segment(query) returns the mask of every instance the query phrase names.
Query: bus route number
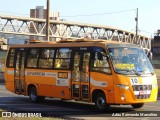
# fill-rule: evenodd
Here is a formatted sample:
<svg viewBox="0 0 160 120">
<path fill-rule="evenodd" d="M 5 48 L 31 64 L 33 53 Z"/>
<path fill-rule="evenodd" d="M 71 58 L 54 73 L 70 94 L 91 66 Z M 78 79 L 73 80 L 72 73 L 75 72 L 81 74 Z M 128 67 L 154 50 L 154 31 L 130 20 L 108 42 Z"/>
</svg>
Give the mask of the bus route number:
<svg viewBox="0 0 160 120">
<path fill-rule="evenodd" d="M 67 79 L 68 77 L 68 73 L 66 72 L 59 72 L 58 74 L 58 78 L 63 78 Z"/>
<path fill-rule="evenodd" d="M 138 84 L 138 79 L 136 78 L 132 78 L 130 79 L 131 81 L 132 86 L 133 85 Z"/>
</svg>

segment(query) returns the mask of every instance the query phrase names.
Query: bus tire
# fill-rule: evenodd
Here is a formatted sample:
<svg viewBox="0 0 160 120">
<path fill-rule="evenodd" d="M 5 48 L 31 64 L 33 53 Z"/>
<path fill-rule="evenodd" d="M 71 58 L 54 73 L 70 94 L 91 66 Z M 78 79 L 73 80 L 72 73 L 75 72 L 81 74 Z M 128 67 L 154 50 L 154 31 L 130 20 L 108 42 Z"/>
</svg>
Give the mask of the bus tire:
<svg viewBox="0 0 160 120">
<path fill-rule="evenodd" d="M 38 96 L 37 93 L 37 89 L 35 87 L 31 87 L 29 90 L 29 96 L 31 101 L 34 102 L 42 102 L 46 99 L 45 98 L 44 96 Z"/>
<path fill-rule="evenodd" d="M 132 104 L 130 105 L 134 108 L 139 108 L 143 107 L 144 103 L 138 103 L 136 104 Z"/>
<path fill-rule="evenodd" d="M 95 101 L 96 108 L 100 111 L 102 111 L 107 110 L 110 106 L 111 105 L 107 105 L 106 98 L 104 94 L 103 93 L 99 93 L 96 98 Z"/>
</svg>

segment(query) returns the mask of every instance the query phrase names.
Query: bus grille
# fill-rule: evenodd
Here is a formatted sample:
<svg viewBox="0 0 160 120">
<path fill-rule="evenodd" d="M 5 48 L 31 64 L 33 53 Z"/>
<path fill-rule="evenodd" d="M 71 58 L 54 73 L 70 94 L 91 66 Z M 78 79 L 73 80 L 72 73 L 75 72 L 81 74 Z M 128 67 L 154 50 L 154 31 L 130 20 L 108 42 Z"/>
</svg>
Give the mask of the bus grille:
<svg viewBox="0 0 160 120">
<path fill-rule="evenodd" d="M 146 94 L 142 95 L 135 95 L 136 99 L 146 99 L 150 98 L 150 94 Z"/>
<path fill-rule="evenodd" d="M 136 99 L 149 99 L 150 98 L 150 94 L 152 89 L 152 85 L 132 85 L 133 90 L 135 94 Z M 150 91 L 149 93 L 145 92 L 147 93 L 143 93 L 143 91 Z M 142 93 L 144 94 L 141 94 Z"/>
<path fill-rule="evenodd" d="M 152 89 L 152 85 L 132 85 L 132 87 L 134 91 L 138 91 L 151 90 Z"/>
</svg>

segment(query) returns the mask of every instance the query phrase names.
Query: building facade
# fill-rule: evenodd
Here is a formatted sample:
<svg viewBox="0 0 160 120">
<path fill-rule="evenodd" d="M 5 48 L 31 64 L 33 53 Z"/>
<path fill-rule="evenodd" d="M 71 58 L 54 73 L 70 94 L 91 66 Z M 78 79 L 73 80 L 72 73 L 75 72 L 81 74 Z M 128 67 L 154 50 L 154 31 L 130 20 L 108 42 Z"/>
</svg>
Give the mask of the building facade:
<svg viewBox="0 0 160 120">
<path fill-rule="evenodd" d="M 153 56 L 152 63 L 154 67 L 160 69 L 160 30 L 157 30 L 157 32 L 154 37 L 154 38 L 151 43 L 151 50 L 153 54 Z"/>
<path fill-rule="evenodd" d="M 46 19 L 47 15 L 47 9 L 43 6 L 38 6 L 34 9 L 30 9 L 30 16 L 31 18 L 35 18 Z M 50 11 L 50 20 L 55 20 L 59 21 L 60 20 L 59 13 L 60 12 L 56 12 Z M 47 38 L 44 37 L 32 36 L 31 35 L 30 40 L 44 40 Z M 42 28 L 44 23 L 38 23 L 36 26 L 37 30 L 41 30 L 41 28 Z M 36 32 L 34 29 L 34 27 L 31 23 L 30 28 L 30 32 L 32 32 L 32 33 Z M 46 33 L 46 29 L 45 28 L 42 32 L 44 35 Z M 54 38 L 50 38 L 51 41 L 55 41 L 55 39 Z"/>
</svg>

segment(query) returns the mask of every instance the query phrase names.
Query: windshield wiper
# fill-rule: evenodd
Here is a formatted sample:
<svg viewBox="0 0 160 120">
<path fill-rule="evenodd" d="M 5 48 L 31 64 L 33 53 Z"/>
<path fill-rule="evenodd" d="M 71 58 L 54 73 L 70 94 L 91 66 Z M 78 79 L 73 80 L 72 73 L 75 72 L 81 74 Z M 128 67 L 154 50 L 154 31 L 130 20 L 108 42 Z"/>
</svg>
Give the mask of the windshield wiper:
<svg viewBox="0 0 160 120">
<path fill-rule="evenodd" d="M 135 70 L 120 70 L 123 71 L 128 72 L 132 72 L 137 75 L 140 76 L 142 74 Z M 144 71 L 139 71 L 142 72 Z M 124 74 L 123 72 L 122 74 Z M 120 71 L 119 70 L 119 72 L 120 72 Z"/>
<path fill-rule="evenodd" d="M 128 72 L 135 72 L 133 73 L 139 76 L 142 74 L 139 72 L 144 72 L 142 71 L 130 70 L 125 70 Z"/>
<path fill-rule="evenodd" d="M 144 72 L 142 71 L 130 70 L 133 71 L 136 75 L 140 76 L 142 74 L 139 72 Z"/>
<path fill-rule="evenodd" d="M 143 69 L 142 71 L 130 70 L 133 71 L 136 75 L 140 76 L 143 71 L 144 73 Z M 150 71 L 150 74 L 154 75 L 154 72 Z M 140 72 L 141 72 L 141 73 L 140 74 Z"/>
</svg>

